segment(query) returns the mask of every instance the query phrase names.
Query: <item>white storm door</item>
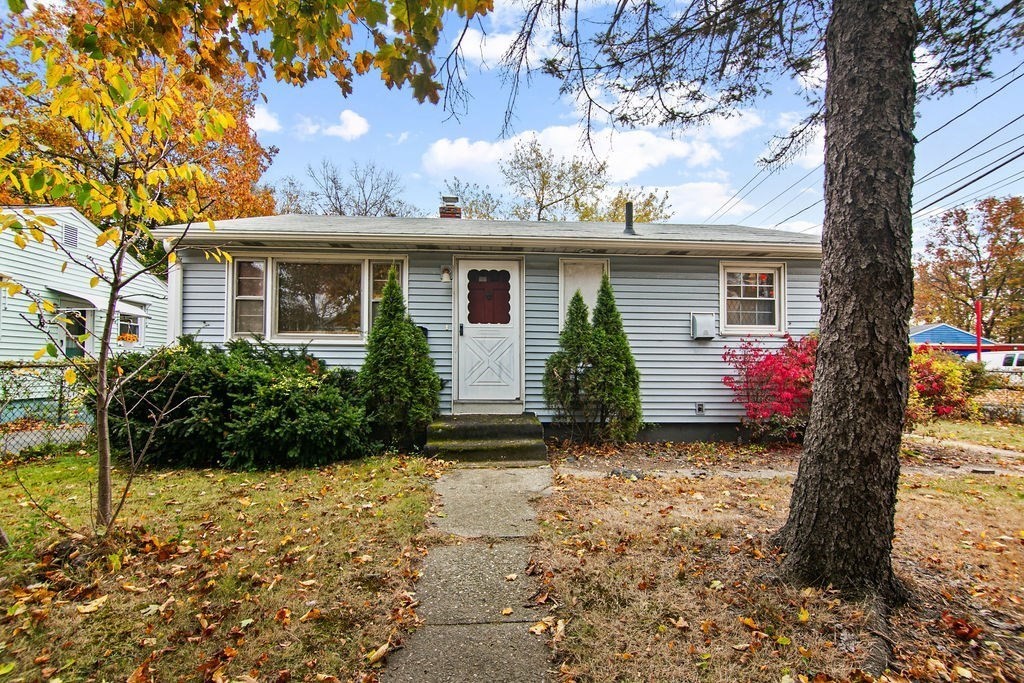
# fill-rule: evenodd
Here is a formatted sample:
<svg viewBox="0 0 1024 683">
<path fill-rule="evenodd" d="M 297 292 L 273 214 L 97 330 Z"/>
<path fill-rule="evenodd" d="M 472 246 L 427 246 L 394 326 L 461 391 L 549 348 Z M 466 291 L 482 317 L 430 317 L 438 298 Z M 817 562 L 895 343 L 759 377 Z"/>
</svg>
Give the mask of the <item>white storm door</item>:
<svg viewBox="0 0 1024 683">
<path fill-rule="evenodd" d="M 519 401 L 521 396 L 520 386 L 521 380 L 520 262 L 505 260 L 459 260 L 458 268 L 457 308 L 456 312 L 458 355 L 458 401 Z"/>
</svg>

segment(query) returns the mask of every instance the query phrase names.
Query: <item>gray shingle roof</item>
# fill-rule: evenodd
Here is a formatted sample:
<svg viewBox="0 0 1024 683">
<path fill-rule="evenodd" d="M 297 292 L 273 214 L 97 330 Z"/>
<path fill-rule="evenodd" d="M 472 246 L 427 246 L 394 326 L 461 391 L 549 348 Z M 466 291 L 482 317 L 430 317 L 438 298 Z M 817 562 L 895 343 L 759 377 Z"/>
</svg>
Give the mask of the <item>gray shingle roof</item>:
<svg viewBox="0 0 1024 683">
<path fill-rule="evenodd" d="M 185 244 L 215 244 L 257 242 L 264 245 L 343 241 L 347 244 L 384 243 L 429 246 L 454 246 L 466 248 L 475 246 L 496 245 L 534 249 L 557 245 L 572 248 L 592 246 L 615 250 L 658 252 L 691 247 L 717 248 L 729 246 L 741 249 L 762 249 L 773 253 L 790 251 L 810 255 L 820 254 L 820 237 L 786 231 L 730 225 L 668 224 L 635 224 L 636 235 L 627 235 L 621 223 L 464 220 L 433 218 L 357 217 L 289 214 L 276 216 L 224 220 L 216 222 L 216 232 L 211 233 L 204 224 L 193 225 L 185 240 Z M 174 237 L 182 232 L 184 226 L 171 226 L 157 231 L 159 237 Z"/>
</svg>

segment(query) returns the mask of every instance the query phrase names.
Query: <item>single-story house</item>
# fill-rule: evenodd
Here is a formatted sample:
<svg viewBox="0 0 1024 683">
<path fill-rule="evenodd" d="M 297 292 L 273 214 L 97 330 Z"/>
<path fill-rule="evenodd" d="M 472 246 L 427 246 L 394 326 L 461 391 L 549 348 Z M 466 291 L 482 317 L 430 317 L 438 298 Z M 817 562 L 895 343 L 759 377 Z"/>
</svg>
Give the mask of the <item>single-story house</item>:
<svg viewBox="0 0 1024 683">
<path fill-rule="evenodd" d="M 541 396 L 545 360 L 557 349 L 559 332 L 571 297 L 578 288 L 592 307 L 602 274 L 608 272 L 641 375 L 644 421 L 694 435 L 708 434 L 727 424 L 731 431 L 743 411 L 721 379 L 730 369 L 722 360 L 723 350 L 752 336 L 774 343 L 786 333 L 799 337 L 817 329 L 819 315 L 820 242 L 818 236 L 737 226 L 638 224 L 632 232 L 611 223 L 514 222 L 431 218 L 376 218 L 300 215 L 279 216 L 218 221 L 215 232 L 196 225 L 181 241 L 182 253 L 169 275 L 170 335 L 188 334 L 213 345 L 253 334 L 290 346 L 308 345 L 311 352 L 332 364 L 358 368 L 364 358 L 366 341 L 389 268 L 397 268 L 412 318 L 424 331 L 444 386 L 441 401 L 443 414 L 535 412 L 544 422 L 553 417 Z M 232 264 L 206 257 L 203 250 L 219 246 L 233 256 Z M 157 232 L 164 239 L 180 234 L 180 226 Z"/>
<path fill-rule="evenodd" d="M 927 344 L 931 346 L 939 347 L 964 357 L 973 358 L 977 351 L 977 338 L 975 334 L 946 323 L 929 323 L 912 326 L 910 330 L 910 344 Z M 1011 344 L 1005 344 L 983 337 L 981 341 L 982 352 L 1013 350 L 1024 346 Z"/>
<path fill-rule="evenodd" d="M 44 228 L 48 237 L 41 243 L 29 238 L 25 249 L 17 247 L 9 230 L 0 236 L 0 279 L 13 281 L 54 305 L 57 313 L 46 316 L 52 319 L 58 316 L 72 320 L 70 325 L 54 321 L 47 330 L 70 357 L 94 354 L 97 350 L 97 336 L 103 328 L 110 288 L 101 282 L 95 287 L 90 286 L 93 274 L 79 263 L 94 262 L 102 266 L 109 258 L 111 246 L 98 247 L 96 243 L 100 230 L 74 208 L 43 206 L 23 207 L 0 207 L 0 215 L 16 215 L 28 209 L 38 216 L 47 216 L 56 222 L 56 226 Z M 159 277 L 145 274 L 126 286 L 116 308 L 117 320 L 111 332 L 118 349 L 155 348 L 164 345 L 167 339 L 167 286 Z M 10 297 L 5 289 L 0 289 L 0 360 L 31 360 L 36 351 L 49 342 L 48 333 L 31 325 L 23 316 L 32 300 L 23 293 Z M 127 272 L 136 272 L 143 267 L 133 259 L 128 259 Z M 54 246 L 53 240 L 57 241 L 62 248 Z"/>
</svg>

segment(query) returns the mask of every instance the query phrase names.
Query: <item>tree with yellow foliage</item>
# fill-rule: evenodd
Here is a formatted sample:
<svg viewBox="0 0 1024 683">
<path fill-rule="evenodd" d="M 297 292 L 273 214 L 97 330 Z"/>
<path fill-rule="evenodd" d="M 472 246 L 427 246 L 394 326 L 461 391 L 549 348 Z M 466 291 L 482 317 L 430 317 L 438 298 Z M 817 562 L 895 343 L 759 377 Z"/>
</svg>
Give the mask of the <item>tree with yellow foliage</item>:
<svg viewBox="0 0 1024 683">
<path fill-rule="evenodd" d="M 6 194 L 21 198 L 27 203 L 68 203 L 95 219 L 101 231 L 96 244 L 107 249 L 107 259 L 82 259 L 48 234 L 53 220 L 34 214 L 30 208 L 8 208 L 0 217 L 0 232 L 9 233 L 18 247 L 26 248 L 30 240 L 62 252 L 68 263 L 75 263 L 91 272 L 91 285 L 107 293 L 103 329 L 90 331 L 98 340 L 95 371 L 82 379 L 94 384 L 98 458 L 97 523 L 104 530 L 114 522 L 121 505 L 114 507 L 108 417 L 124 378 L 111 368 L 114 313 L 124 288 L 160 263 L 138 268 L 130 257 L 150 241 L 153 225 L 210 223 L 211 175 L 182 152 L 182 130 L 194 145 L 219 142 L 237 123 L 232 115 L 218 107 L 211 77 L 199 75 L 170 56 L 159 58 L 139 56 L 123 63 L 68 51 L 62 41 L 37 26 L 34 13 L 19 21 L 20 28 L 10 31 L 11 45 L 28 53 L 22 67 L 6 73 L 17 74 L 4 104 L 17 103 L 0 118 L 0 185 Z M 4 283 L 9 295 L 29 296 L 28 310 L 45 330 L 45 317 L 57 314 L 52 305 L 13 282 Z M 160 261 L 173 264 L 175 257 L 173 246 Z M 51 344 L 39 352 L 57 355 L 56 345 Z M 213 258 L 230 258 L 221 251 L 213 251 Z M 66 379 L 78 379 L 72 368 Z"/>
</svg>

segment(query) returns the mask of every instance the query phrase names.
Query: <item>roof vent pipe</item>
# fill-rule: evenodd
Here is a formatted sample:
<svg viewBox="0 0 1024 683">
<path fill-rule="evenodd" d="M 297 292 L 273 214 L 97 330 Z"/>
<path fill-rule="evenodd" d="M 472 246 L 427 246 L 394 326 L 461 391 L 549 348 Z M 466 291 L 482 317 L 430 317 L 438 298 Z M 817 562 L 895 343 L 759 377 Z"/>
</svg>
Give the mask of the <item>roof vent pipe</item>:
<svg viewBox="0 0 1024 683">
<path fill-rule="evenodd" d="M 624 234 L 629 235 L 636 235 L 633 225 L 633 201 L 627 201 L 625 207 L 625 227 Z"/>
</svg>

